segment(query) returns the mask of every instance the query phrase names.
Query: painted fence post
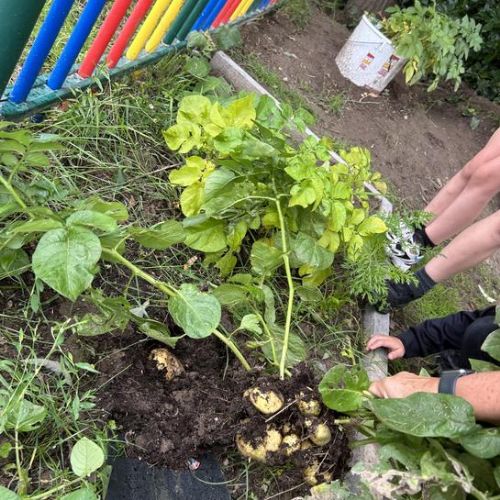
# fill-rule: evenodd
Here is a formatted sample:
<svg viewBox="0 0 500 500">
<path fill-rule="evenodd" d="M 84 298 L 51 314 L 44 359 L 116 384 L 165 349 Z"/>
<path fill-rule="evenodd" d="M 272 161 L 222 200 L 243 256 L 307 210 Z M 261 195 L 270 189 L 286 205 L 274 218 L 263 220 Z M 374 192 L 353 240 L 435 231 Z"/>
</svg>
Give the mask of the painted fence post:
<svg viewBox="0 0 500 500">
<path fill-rule="evenodd" d="M 46 0 L 2 0 L 0 3 L 0 96 L 2 95 L 20 57 L 31 33 L 34 27 Z"/>
</svg>

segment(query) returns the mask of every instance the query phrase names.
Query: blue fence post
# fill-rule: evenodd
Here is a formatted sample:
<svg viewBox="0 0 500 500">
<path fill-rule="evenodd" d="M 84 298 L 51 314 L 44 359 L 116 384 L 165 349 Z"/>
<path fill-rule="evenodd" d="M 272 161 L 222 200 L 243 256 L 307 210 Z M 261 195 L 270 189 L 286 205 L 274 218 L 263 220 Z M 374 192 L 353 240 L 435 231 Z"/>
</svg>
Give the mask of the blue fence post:
<svg viewBox="0 0 500 500">
<path fill-rule="evenodd" d="M 20 103 L 25 101 L 61 29 L 75 0 L 54 0 L 36 38 L 25 62 L 10 94 L 9 99 L 15 103 Z"/>
<path fill-rule="evenodd" d="M 89 0 L 72 32 L 68 41 L 48 80 L 47 85 L 54 90 L 61 88 L 64 82 L 77 58 L 96 21 L 104 7 L 106 0 Z"/>
</svg>

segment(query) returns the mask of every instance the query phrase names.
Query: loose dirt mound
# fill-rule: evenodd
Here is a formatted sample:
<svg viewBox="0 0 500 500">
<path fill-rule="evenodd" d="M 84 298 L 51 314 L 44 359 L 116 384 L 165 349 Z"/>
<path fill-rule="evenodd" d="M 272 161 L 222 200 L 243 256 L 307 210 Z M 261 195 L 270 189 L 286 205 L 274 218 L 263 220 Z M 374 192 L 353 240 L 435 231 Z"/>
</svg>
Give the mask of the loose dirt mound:
<svg viewBox="0 0 500 500">
<path fill-rule="evenodd" d="M 221 453 L 234 451 L 235 433 L 243 431 L 248 438 L 262 434 L 268 423 L 280 428 L 286 423 L 305 438 L 309 432 L 295 404 L 290 405 L 270 422 L 242 397 L 243 392 L 253 385 L 270 386 L 281 392 L 285 399 L 285 406 L 294 400 L 301 389 L 316 392 L 317 382 L 308 368 L 300 365 L 291 378 L 283 382 L 274 377 L 245 373 L 236 362 L 228 361 L 223 346 L 215 340 L 209 339 L 201 341 L 181 340 L 174 352 L 183 365 L 185 372 L 168 382 L 149 357 L 151 351 L 158 344 L 146 342 L 125 350 L 116 350 L 98 365 L 103 382 L 112 378 L 102 394 L 100 404 L 118 424 L 128 444 L 125 450 L 127 456 L 143 459 L 149 463 L 178 469 L 186 467 L 187 460 L 209 449 Z M 315 457 L 322 463 L 322 471 L 332 472 L 335 478 L 342 476 L 349 454 L 346 435 L 334 423 L 335 415 L 323 409 L 320 419 L 332 428 L 332 443 L 324 448 L 312 448 L 294 456 L 295 467 L 285 467 L 278 481 L 286 489 L 303 483 L 302 468 Z M 273 463 L 283 465 L 285 460 L 275 459 Z"/>
</svg>

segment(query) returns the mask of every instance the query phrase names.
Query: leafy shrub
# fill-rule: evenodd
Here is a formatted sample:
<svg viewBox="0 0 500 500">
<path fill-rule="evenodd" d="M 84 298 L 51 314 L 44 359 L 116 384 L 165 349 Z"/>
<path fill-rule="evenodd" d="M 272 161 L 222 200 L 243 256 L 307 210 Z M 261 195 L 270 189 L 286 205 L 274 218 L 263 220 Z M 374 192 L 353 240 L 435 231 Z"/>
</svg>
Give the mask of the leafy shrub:
<svg viewBox="0 0 500 500">
<path fill-rule="evenodd" d="M 404 69 L 406 81 L 411 85 L 426 77 L 434 77 L 428 89 L 433 91 L 442 79 L 454 81 L 455 91 L 460 84 L 462 76 L 465 71 L 465 63 L 471 50 L 478 52 L 482 42 L 480 34 L 481 26 L 466 15 L 459 19 L 455 19 L 439 11 L 435 5 L 424 6 L 417 0 L 414 5 L 403 9 L 399 7 L 391 7 L 386 10 L 391 15 L 382 21 L 382 30 L 395 44 L 398 54 L 408 59 Z"/>
</svg>

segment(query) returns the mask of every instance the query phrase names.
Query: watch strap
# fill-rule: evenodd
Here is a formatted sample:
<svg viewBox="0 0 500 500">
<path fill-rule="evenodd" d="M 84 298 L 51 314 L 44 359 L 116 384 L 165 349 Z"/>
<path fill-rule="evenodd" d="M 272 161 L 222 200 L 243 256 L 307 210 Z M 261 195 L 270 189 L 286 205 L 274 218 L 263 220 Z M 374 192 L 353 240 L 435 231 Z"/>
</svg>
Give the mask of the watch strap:
<svg viewBox="0 0 500 500">
<path fill-rule="evenodd" d="M 457 381 L 460 377 L 474 373 L 473 370 L 460 369 L 458 370 L 451 370 L 442 372 L 439 383 L 438 388 L 438 393 L 451 394 L 455 394 L 455 390 Z"/>
</svg>

